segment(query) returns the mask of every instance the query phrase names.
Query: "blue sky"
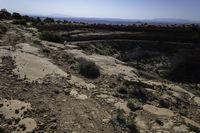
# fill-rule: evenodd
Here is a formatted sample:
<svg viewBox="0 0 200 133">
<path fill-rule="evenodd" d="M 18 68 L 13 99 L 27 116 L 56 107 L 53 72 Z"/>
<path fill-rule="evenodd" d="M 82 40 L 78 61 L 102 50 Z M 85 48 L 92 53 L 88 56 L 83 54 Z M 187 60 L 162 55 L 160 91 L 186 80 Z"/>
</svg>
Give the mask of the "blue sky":
<svg viewBox="0 0 200 133">
<path fill-rule="evenodd" d="M 19 12 L 25 14 L 33 14 L 48 15 L 57 14 L 68 15 L 78 17 L 88 17 L 107 18 L 111 18 L 134 19 L 143 19 L 166 18 L 176 18 L 181 19 L 200 20 L 200 0 L 0 0 L 0 8 L 6 8 L 10 11 L 14 11 Z"/>
</svg>

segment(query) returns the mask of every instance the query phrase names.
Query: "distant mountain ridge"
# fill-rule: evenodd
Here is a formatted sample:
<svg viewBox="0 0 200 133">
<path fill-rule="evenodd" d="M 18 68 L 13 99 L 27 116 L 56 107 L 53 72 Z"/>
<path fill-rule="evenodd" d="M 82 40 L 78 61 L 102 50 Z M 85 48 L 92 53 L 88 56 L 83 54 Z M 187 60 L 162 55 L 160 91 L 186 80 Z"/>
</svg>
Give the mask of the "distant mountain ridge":
<svg viewBox="0 0 200 133">
<path fill-rule="evenodd" d="M 198 21 L 189 20 L 185 19 L 181 19 L 169 18 L 158 18 L 156 19 L 151 20 L 153 21 L 162 22 L 175 23 L 198 23 Z"/>
<path fill-rule="evenodd" d="M 149 19 L 150 20 L 146 19 L 129 19 L 111 18 L 105 18 L 85 17 L 74 17 L 69 15 L 57 14 L 53 14 L 49 15 L 42 15 L 44 16 L 38 15 L 32 15 L 30 16 L 36 16 L 43 18 L 48 17 L 54 18 L 56 20 L 63 20 L 75 22 L 79 22 L 91 24 L 106 24 L 119 25 L 123 25 L 140 24 L 146 24 L 144 23 L 153 24 L 172 24 L 199 24 L 200 26 L 200 21 L 196 21 L 184 19 L 167 18 L 163 18 Z"/>
</svg>

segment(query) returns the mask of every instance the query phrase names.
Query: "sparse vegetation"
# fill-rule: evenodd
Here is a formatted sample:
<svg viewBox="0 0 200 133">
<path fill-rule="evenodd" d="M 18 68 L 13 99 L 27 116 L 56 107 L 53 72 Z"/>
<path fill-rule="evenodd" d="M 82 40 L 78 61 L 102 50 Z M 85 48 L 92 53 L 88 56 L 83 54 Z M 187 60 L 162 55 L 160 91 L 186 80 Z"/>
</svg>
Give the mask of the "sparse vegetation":
<svg viewBox="0 0 200 133">
<path fill-rule="evenodd" d="M 61 43 L 63 43 L 62 37 L 57 33 L 48 31 L 49 32 L 46 31 L 44 32 L 42 32 L 40 36 L 41 39 L 44 40 L 52 42 Z"/>
<path fill-rule="evenodd" d="M 123 109 L 118 108 L 116 111 L 116 119 L 118 123 L 122 125 L 126 125 L 126 120 L 125 113 Z"/>
<path fill-rule="evenodd" d="M 121 85 L 121 86 L 117 88 L 118 93 L 120 94 L 123 99 L 123 97 L 126 98 L 137 98 L 143 101 L 151 100 L 155 100 L 156 98 L 152 92 L 147 90 L 149 89 L 147 88 L 143 88 L 146 86 L 140 85 Z"/>
<path fill-rule="evenodd" d="M 190 131 L 192 131 L 196 133 L 199 133 L 200 132 L 200 128 L 197 127 L 190 124 L 187 124 L 187 125 L 190 129 Z"/>
<path fill-rule="evenodd" d="M 26 26 L 27 24 L 26 20 L 24 19 L 16 20 L 18 19 L 14 20 L 13 19 L 13 24 Z"/>
<path fill-rule="evenodd" d="M 100 70 L 99 68 L 94 62 L 86 60 L 86 59 L 81 58 L 80 60 L 79 58 L 79 73 L 84 76 L 88 78 L 94 79 L 95 78 L 99 77 L 100 75 Z"/>
<path fill-rule="evenodd" d="M 135 122 L 135 118 L 134 118 L 131 116 L 130 116 L 127 118 L 126 127 L 129 128 L 130 132 L 133 133 L 138 133 L 138 130 Z"/>
<path fill-rule="evenodd" d="M 116 31 L 133 32 L 141 32 L 141 34 L 126 34 L 103 36 L 95 35 L 88 37 L 75 37 L 70 39 L 73 41 L 82 40 L 86 41 L 89 40 L 93 40 L 116 39 L 128 39 L 141 40 L 162 41 L 166 41 L 185 42 L 200 42 L 200 30 L 198 26 L 199 25 L 190 25 L 186 27 L 187 26 L 177 25 L 172 25 L 168 27 L 164 26 L 160 26 L 150 25 L 147 26 L 143 25 L 137 25 L 139 26 L 133 25 L 124 26 L 118 25 L 106 25 L 102 24 L 98 25 L 94 24 L 71 23 L 64 23 L 58 24 L 60 23 L 54 23 L 53 20 L 48 19 L 44 21 L 48 23 L 41 25 L 37 25 L 37 28 L 42 31 L 68 31 L 84 29 L 103 30 Z"/>
<path fill-rule="evenodd" d="M 169 100 L 165 99 L 161 99 L 159 102 L 159 106 L 161 107 L 168 108 L 170 107 L 170 103 Z"/>
<path fill-rule="evenodd" d="M 189 112 L 187 111 L 189 110 L 183 108 L 178 112 L 183 116 L 187 116 Z"/>
<path fill-rule="evenodd" d="M 44 19 L 44 22 L 47 23 L 54 23 L 54 19 L 48 17 Z"/>
<path fill-rule="evenodd" d="M 120 94 L 124 94 L 127 95 L 128 93 L 127 87 L 123 85 L 121 87 L 120 85 L 117 89 L 117 90 Z"/>
<path fill-rule="evenodd" d="M 142 108 L 141 104 L 135 101 L 131 100 L 129 100 L 127 104 L 127 107 L 131 109 L 132 111 L 136 111 L 137 110 L 142 109 Z"/>
<path fill-rule="evenodd" d="M 125 127 L 129 129 L 131 133 L 137 133 L 138 131 L 135 121 L 135 116 L 132 114 L 128 115 L 130 116 L 125 116 L 125 113 L 123 109 L 118 108 L 116 111 L 116 119 L 117 123 L 121 125 L 123 127 Z"/>
<path fill-rule="evenodd" d="M 4 24 L 0 24 L 0 33 L 4 33 L 7 32 L 7 28 Z"/>
</svg>

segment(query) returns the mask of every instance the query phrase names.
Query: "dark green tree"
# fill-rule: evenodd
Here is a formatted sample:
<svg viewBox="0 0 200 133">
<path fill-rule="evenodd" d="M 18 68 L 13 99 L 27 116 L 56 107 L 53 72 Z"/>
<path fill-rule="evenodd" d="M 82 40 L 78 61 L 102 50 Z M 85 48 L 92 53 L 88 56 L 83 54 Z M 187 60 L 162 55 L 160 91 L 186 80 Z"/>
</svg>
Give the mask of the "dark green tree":
<svg viewBox="0 0 200 133">
<path fill-rule="evenodd" d="M 54 23 L 54 19 L 48 17 L 44 19 L 44 22 L 47 23 Z"/>
<path fill-rule="evenodd" d="M 22 16 L 18 13 L 14 12 L 12 15 L 12 18 L 15 19 L 22 19 Z"/>
</svg>

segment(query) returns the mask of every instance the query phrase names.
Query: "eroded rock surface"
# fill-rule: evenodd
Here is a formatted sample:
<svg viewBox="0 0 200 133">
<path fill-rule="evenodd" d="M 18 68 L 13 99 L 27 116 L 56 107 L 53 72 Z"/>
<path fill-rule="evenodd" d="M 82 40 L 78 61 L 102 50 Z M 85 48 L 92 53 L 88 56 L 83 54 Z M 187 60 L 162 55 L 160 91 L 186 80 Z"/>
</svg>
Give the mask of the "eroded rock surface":
<svg viewBox="0 0 200 133">
<path fill-rule="evenodd" d="M 2 36 L 0 43 L 0 124 L 0 129 L 6 132 L 20 133 L 37 132 L 64 132 L 81 133 L 92 132 L 101 133 L 127 133 L 125 132 L 157 133 L 161 132 L 166 133 L 174 132 L 177 133 L 200 132 L 200 97 L 180 84 L 169 81 L 153 75 L 146 71 L 148 64 L 144 66 L 144 71 L 138 70 L 134 65 L 132 66 L 116 58 L 120 56 L 119 53 L 106 55 L 95 53 L 88 53 L 87 49 L 83 50 L 81 44 L 94 44 L 95 40 L 82 42 L 65 42 L 64 44 L 45 41 L 40 40 L 39 35 L 40 34 L 36 28 L 27 28 L 23 26 L 17 26 L 7 22 L 3 22 L 10 26 L 8 32 Z M 83 58 L 96 64 L 100 71 L 100 76 L 95 79 L 88 79 L 79 73 L 79 58 Z M 73 37 L 80 36 L 110 36 L 115 33 L 91 33 L 91 31 L 74 30 L 66 33 L 73 34 Z M 168 58 L 159 57 L 166 61 L 166 64 L 154 62 L 152 67 L 151 63 L 148 69 L 161 68 L 165 66 L 169 67 Z M 132 56 L 139 55 L 141 51 L 137 47 Z M 127 33 L 119 32 L 115 34 L 125 34 Z M 160 70 L 159 73 L 165 73 Z"/>
<path fill-rule="evenodd" d="M 32 110 L 31 105 L 30 103 L 26 103 L 18 100 L 8 100 L 4 99 L 0 101 L 0 113 L 6 121 L 7 120 L 14 120 L 9 123 L 9 125 L 3 125 L 6 127 L 11 127 L 10 132 L 17 133 L 23 133 L 32 132 L 36 129 L 37 125 L 35 120 L 31 118 L 25 117 L 25 116 L 27 112 Z"/>
</svg>

